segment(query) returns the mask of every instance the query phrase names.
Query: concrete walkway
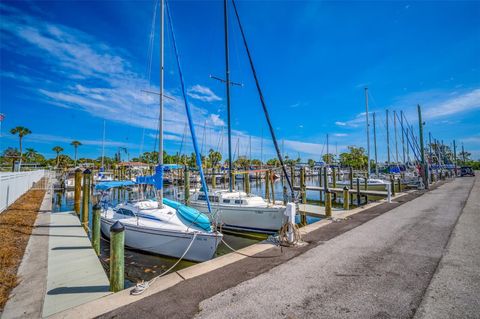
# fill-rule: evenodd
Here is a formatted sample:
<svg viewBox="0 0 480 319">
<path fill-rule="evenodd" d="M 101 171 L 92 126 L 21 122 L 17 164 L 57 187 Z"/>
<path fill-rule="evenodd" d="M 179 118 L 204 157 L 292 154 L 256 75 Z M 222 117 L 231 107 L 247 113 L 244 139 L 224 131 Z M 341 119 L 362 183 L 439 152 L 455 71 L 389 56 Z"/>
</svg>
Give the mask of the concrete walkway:
<svg viewBox="0 0 480 319">
<path fill-rule="evenodd" d="M 57 213 L 51 214 L 49 239 L 48 268 L 47 286 L 43 309 L 43 318 L 55 313 L 102 297 L 109 294 L 109 282 L 105 272 L 92 248 L 90 241 L 74 212 L 67 212 L 65 213 Z"/>
<path fill-rule="evenodd" d="M 474 182 L 474 178 L 459 178 L 398 207 L 316 247 L 293 259 L 263 274 L 224 291 L 200 303 L 197 318 L 406 318 L 413 317 L 422 302 L 419 317 L 437 318 L 442 317 L 465 317 L 462 310 L 456 309 L 461 305 L 468 308 L 467 314 L 474 314 L 478 317 L 480 310 L 478 299 L 478 265 L 462 246 L 478 240 L 478 209 L 476 218 L 477 224 L 466 236 L 454 237 L 449 247 L 454 253 L 447 254 L 443 262 L 451 267 L 444 267 L 432 278 L 437 269 L 453 230 L 468 198 Z M 442 296 L 443 300 L 437 301 L 433 299 L 422 303 L 426 290 L 428 296 Z M 452 259 L 464 263 L 466 269 L 452 268 Z M 472 194 L 473 210 L 477 207 L 480 199 Z M 466 222 L 474 220 L 467 216 L 471 206 L 467 206 Z M 448 304 L 449 300 L 456 300 L 454 309 Z M 441 302 L 447 310 L 435 308 Z M 470 285 L 461 285 L 465 281 L 470 281 Z M 457 289 L 449 292 L 450 285 Z"/>
<path fill-rule="evenodd" d="M 81 226 L 79 219 L 73 212 L 57 213 L 52 213 L 52 190 L 48 190 L 45 196 L 18 272 L 20 283 L 13 291 L 2 315 L 2 319 L 13 318 L 40 318 L 49 316 L 63 310 L 86 303 L 110 294 L 109 289 L 109 281 L 101 264 L 91 246 L 90 240 Z"/>
<path fill-rule="evenodd" d="M 480 193 L 480 178 L 478 177 L 450 240 L 446 251 L 428 288 L 420 308 L 417 312 L 415 318 L 445 319 L 450 318 L 480 318 L 480 201 L 478 197 Z"/>
</svg>

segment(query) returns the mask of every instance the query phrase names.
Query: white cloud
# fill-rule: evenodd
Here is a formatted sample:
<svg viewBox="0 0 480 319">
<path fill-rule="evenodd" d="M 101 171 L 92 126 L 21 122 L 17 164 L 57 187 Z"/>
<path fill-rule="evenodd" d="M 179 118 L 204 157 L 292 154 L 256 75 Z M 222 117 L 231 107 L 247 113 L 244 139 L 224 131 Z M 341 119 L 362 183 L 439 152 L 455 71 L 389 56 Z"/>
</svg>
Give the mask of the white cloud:
<svg viewBox="0 0 480 319">
<path fill-rule="evenodd" d="M 212 125 L 214 126 L 218 126 L 222 127 L 225 126 L 225 122 L 220 118 L 220 115 L 216 114 L 210 114 L 209 119 L 208 117 L 207 123 Z"/>
<path fill-rule="evenodd" d="M 423 115 L 427 118 L 431 118 L 442 117 L 474 110 L 480 109 L 480 89 L 476 89 L 469 91 L 462 94 L 453 94 L 458 96 L 448 99 L 435 105 L 428 106 Z"/>
<path fill-rule="evenodd" d="M 334 133 L 333 136 L 338 137 L 345 137 L 349 135 L 345 133 L 344 133 Z"/>
<path fill-rule="evenodd" d="M 210 102 L 219 101 L 223 100 L 213 92 L 210 88 L 200 85 L 197 84 L 188 89 L 188 90 L 187 94 L 191 97 L 198 100 L 205 102 Z"/>
<path fill-rule="evenodd" d="M 338 126 L 345 126 L 348 124 L 345 122 L 337 121 L 334 123 Z"/>
</svg>

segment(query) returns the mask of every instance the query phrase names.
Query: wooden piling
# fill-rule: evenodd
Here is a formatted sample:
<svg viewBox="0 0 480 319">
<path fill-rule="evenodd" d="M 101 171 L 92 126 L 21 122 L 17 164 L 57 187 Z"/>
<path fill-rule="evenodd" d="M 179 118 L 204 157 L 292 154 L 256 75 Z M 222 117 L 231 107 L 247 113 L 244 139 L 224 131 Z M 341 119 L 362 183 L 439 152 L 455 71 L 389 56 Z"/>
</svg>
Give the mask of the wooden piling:
<svg viewBox="0 0 480 319">
<path fill-rule="evenodd" d="M 250 175 L 248 171 L 247 172 L 244 177 L 245 183 L 245 192 L 248 194 L 250 194 L 251 191 L 250 186 Z"/>
<path fill-rule="evenodd" d="M 332 194 L 328 189 L 325 193 L 325 214 L 327 218 L 332 216 Z"/>
<path fill-rule="evenodd" d="M 351 167 L 349 167 L 349 177 L 350 185 L 350 189 L 353 189 L 353 168 Z M 353 194 L 350 194 L 350 202 L 353 203 Z"/>
<path fill-rule="evenodd" d="M 92 245 L 98 257 L 100 254 L 100 239 L 101 233 L 100 235 L 101 215 L 101 207 L 99 204 L 95 204 L 93 208 L 93 212 L 92 231 L 91 235 L 92 241 Z"/>
<path fill-rule="evenodd" d="M 184 177 L 185 181 L 184 186 L 184 201 L 185 205 L 187 205 L 189 204 L 190 196 L 190 185 L 189 170 L 187 166 L 185 166 L 184 171 Z"/>
<path fill-rule="evenodd" d="M 216 181 L 215 168 L 212 168 L 212 175 L 211 179 L 212 177 L 211 181 L 212 189 L 215 189 L 216 187 Z"/>
<path fill-rule="evenodd" d="M 349 191 L 348 187 L 345 186 L 343 189 L 343 209 L 345 210 L 349 210 Z"/>
<path fill-rule="evenodd" d="M 283 186 L 283 204 L 286 205 L 288 201 L 287 188 L 284 184 Z"/>
<path fill-rule="evenodd" d="M 360 181 L 358 177 L 357 176 L 356 183 L 356 190 L 357 202 L 357 206 L 360 206 L 361 204 L 360 186 Z"/>
<path fill-rule="evenodd" d="M 295 184 L 295 172 L 294 165 L 291 165 L 290 168 L 290 174 L 292 186 L 296 185 Z"/>
<path fill-rule="evenodd" d="M 76 213 L 79 217 L 80 214 L 81 204 L 81 193 L 82 185 L 81 187 L 82 181 L 82 172 L 80 168 L 75 169 L 74 186 L 74 209 Z"/>
<path fill-rule="evenodd" d="M 302 204 L 306 204 L 306 192 L 305 175 L 305 169 L 303 166 L 300 171 L 300 178 L 301 196 L 301 200 Z"/>
<path fill-rule="evenodd" d="M 390 176 L 391 189 L 392 195 L 393 196 L 395 196 L 395 180 L 393 176 Z"/>
<path fill-rule="evenodd" d="M 268 201 L 266 202 L 270 202 L 269 181 L 270 180 L 269 175 L 270 171 L 268 170 L 266 171 L 265 172 L 265 199 Z"/>
<path fill-rule="evenodd" d="M 124 226 L 121 222 L 117 221 L 110 227 L 110 291 L 115 292 L 120 291 L 124 289 L 124 246 L 125 230 Z"/>
<path fill-rule="evenodd" d="M 323 169 L 319 168 L 319 177 L 318 175 L 319 183 L 319 190 L 320 188 L 319 197 L 321 203 L 323 200 L 322 183 L 322 170 Z"/>
<path fill-rule="evenodd" d="M 323 173 L 324 181 L 323 183 L 325 194 L 328 189 L 328 172 L 327 167 L 324 167 L 324 175 Z"/>
<path fill-rule="evenodd" d="M 270 187 L 271 193 L 272 203 L 275 204 L 275 199 L 274 184 L 273 171 L 270 171 L 270 185 L 271 189 Z"/>
<path fill-rule="evenodd" d="M 336 168 L 334 167 L 332 167 L 332 187 L 335 188 L 336 188 Z"/>
<path fill-rule="evenodd" d="M 82 206 L 81 223 L 87 233 L 88 231 L 89 209 L 90 199 L 90 177 L 91 173 L 89 169 L 86 169 L 83 173 L 83 179 Z"/>
<path fill-rule="evenodd" d="M 402 188 L 401 179 L 399 179 L 401 178 L 397 179 L 398 183 L 398 192 L 402 192 Z"/>
</svg>

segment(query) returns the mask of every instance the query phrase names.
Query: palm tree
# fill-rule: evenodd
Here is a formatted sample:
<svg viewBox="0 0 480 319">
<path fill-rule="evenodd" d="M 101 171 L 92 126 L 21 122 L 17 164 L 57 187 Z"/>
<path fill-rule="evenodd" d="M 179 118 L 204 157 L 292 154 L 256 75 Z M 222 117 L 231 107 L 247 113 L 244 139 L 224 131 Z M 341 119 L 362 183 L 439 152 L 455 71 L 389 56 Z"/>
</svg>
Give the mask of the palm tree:
<svg viewBox="0 0 480 319">
<path fill-rule="evenodd" d="M 59 153 L 60 153 L 64 150 L 63 148 L 59 146 L 56 146 L 51 149 L 56 153 L 56 165 L 58 168 L 59 160 Z"/>
<path fill-rule="evenodd" d="M 38 153 L 35 149 L 31 148 L 27 148 L 25 153 L 25 157 L 26 161 L 28 161 L 29 162 L 33 160 Z"/>
<path fill-rule="evenodd" d="M 77 163 L 77 151 L 78 147 L 82 145 L 82 143 L 78 141 L 77 142 L 76 140 L 71 142 L 71 145 L 74 146 L 75 152 L 75 160 L 74 164 L 76 167 Z"/>
<path fill-rule="evenodd" d="M 20 126 L 18 126 L 16 127 L 11 129 L 10 132 L 10 133 L 14 135 L 18 134 L 19 138 L 19 148 L 20 154 L 19 169 L 20 171 L 22 160 L 22 141 L 23 137 L 27 135 L 32 133 L 28 128 Z"/>
<path fill-rule="evenodd" d="M 17 149 L 10 147 L 6 149 L 5 149 L 2 156 L 7 159 L 11 159 L 12 163 L 12 172 L 14 172 L 15 164 L 16 159 L 19 158 L 20 153 L 19 152 Z"/>
</svg>

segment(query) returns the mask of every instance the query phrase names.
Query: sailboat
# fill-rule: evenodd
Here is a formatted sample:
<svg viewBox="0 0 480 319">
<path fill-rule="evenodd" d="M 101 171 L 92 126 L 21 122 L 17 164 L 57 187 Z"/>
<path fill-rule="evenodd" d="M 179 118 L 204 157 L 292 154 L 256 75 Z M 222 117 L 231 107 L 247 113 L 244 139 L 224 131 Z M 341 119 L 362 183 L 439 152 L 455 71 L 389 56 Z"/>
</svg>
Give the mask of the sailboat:
<svg viewBox="0 0 480 319">
<path fill-rule="evenodd" d="M 163 197 L 163 108 L 164 52 L 164 20 L 165 0 L 161 0 L 160 13 L 160 67 L 159 142 L 158 163 L 153 176 L 138 177 L 137 183 L 130 181 L 116 181 L 100 183 L 95 188 L 102 192 L 102 202 L 101 228 L 103 233 L 108 237 L 110 236 L 109 228 L 119 220 L 125 227 L 125 245 L 132 248 L 163 255 L 201 262 L 212 258 L 223 235 L 213 228 L 210 221 L 206 215 L 193 208 Z M 109 190 L 120 187 L 133 187 L 137 184 L 141 185 L 137 189 L 139 193 L 139 199 L 120 203 L 114 206 L 109 204 Z M 206 187 L 194 128 L 182 78 L 181 76 L 183 95 L 190 128 L 202 183 Z M 143 191 L 143 185 L 154 185 L 156 190 L 154 198 L 145 198 Z M 171 29 L 173 44 L 176 51 L 176 46 L 173 30 Z M 181 75 L 181 69 L 178 57 L 178 52 L 176 52 L 178 68 Z M 167 10 L 171 28 L 172 26 L 168 5 Z"/>
<path fill-rule="evenodd" d="M 105 154 L 105 133 L 106 123 L 104 119 L 103 126 L 102 149 L 101 166 L 98 173 L 99 174 L 94 175 L 94 184 L 99 183 L 97 182 L 113 181 L 114 179 L 114 174 L 111 172 L 107 172 L 106 173 L 104 164 Z"/>
<path fill-rule="evenodd" d="M 232 149 L 230 87 L 231 83 L 230 78 L 228 33 L 228 13 L 227 0 L 224 0 L 224 23 L 225 45 L 226 76 L 225 81 L 226 86 L 227 108 L 228 150 L 228 159 L 229 189 L 214 189 L 210 191 L 210 195 L 206 195 L 206 189 L 204 188 L 195 191 L 190 198 L 189 205 L 203 212 L 208 214 L 209 218 L 224 229 L 263 233 L 273 233 L 279 230 L 286 221 L 286 217 L 284 214 L 286 207 L 281 204 L 269 203 L 262 197 L 241 191 L 236 191 L 232 183 L 233 179 Z M 274 136 L 273 129 L 270 127 L 272 135 L 282 167 L 284 168 L 283 161 L 279 152 Z M 213 213 L 207 212 L 207 200 L 212 202 Z M 261 96 L 262 105 L 267 116 L 263 100 L 263 96 Z M 236 10 L 235 3 L 233 3 L 235 11 L 238 20 L 238 13 Z M 266 122 L 271 126 L 268 116 Z M 258 81 L 257 88 L 259 88 Z"/>
</svg>

